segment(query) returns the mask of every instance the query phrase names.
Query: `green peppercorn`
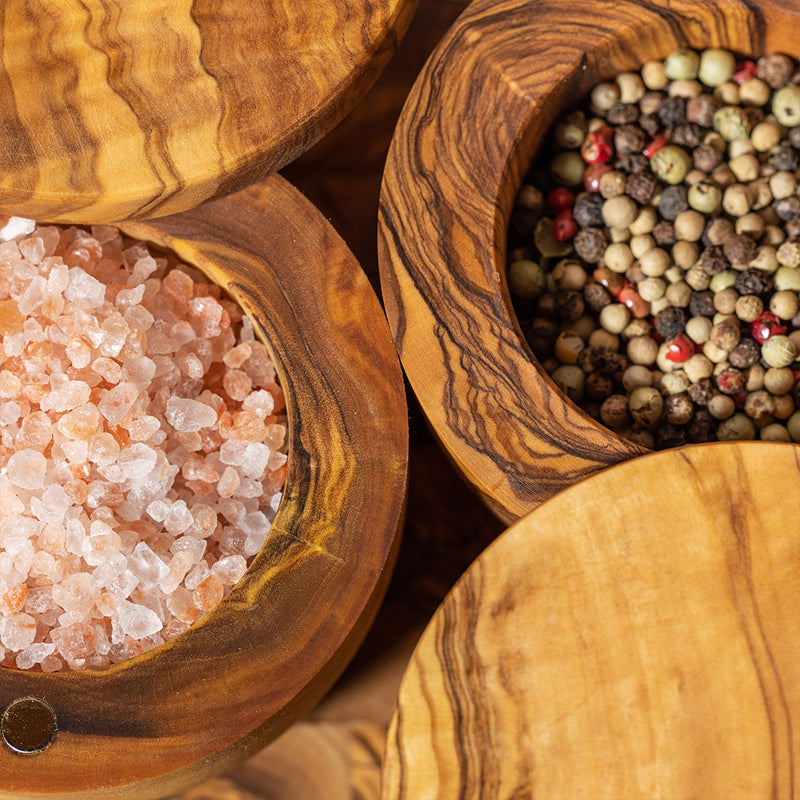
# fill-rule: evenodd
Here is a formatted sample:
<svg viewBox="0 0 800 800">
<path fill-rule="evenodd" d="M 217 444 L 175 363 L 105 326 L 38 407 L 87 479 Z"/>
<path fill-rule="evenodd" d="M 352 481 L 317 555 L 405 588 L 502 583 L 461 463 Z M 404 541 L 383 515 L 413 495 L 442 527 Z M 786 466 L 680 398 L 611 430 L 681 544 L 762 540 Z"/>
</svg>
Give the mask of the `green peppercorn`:
<svg viewBox="0 0 800 800">
<path fill-rule="evenodd" d="M 650 160 L 651 167 L 654 173 L 664 182 L 673 185 L 681 183 L 692 166 L 692 157 L 680 146 L 671 144 L 660 148 Z"/>
<path fill-rule="evenodd" d="M 719 441 L 750 440 L 755 437 L 755 427 L 752 421 L 744 413 L 737 413 L 722 422 L 721 422 L 717 430 L 717 437 Z"/>
<path fill-rule="evenodd" d="M 571 114 L 557 124 L 554 136 L 556 143 L 561 147 L 570 150 L 575 150 L 579 149 L 585 138 L 588 128 L 585 116 L 580 110 Z"/>
<path fill-rule="evenodd" d="M 711 277 L 708 287 L 715 295 L 725 290 L 734 286 L 738 274 L 732 270 L 725 270 Z M 735 304 L 735 297 L 733 303 Z"/>
<path fill-rule="evenodd" d="M 771 423 L 760 430 L 760 438 L 762 441 L 783 442 L 791 442 L 792 440 L 789 432 L 785 426 L 779 423 Z"/>
<path fill-rule="evenodd" d="M 778 122 L 786 127 L 796 127 L 800 122 L 800 86 L 794 85 L 789 85 L 778 90 L 773 97 L 772 110 L 775 117 Z"/>
<path fill-rule="evenodd" d="M 525 259 L 512 262 L 508 269 L 508 280 L 510 292 L 518 297 L 535 298 L 539 296 L 545 287 L 546 281 L 545 272 L 538 263 Z"/>
<path fill-rule="evenodd" d="M 697 77 L 700 64 L 700 58 L 696 52 L 688 48 L 682 47 L 668 55 L 664 61 L 664 71 L 666 76 L 671 80 L 695 79 Z"/>
<path fill-rule="evenodd" d="M 710 215 L 716 214 L 720 210 L 722 201 L 722 190 L 714 183 L 707 181 L 701 181 L 694 184 L 689 188 L 687 198 L 689 204 L 691 208 L 702 213 Z"/>
<path fill-rule="evenodd" d="M 796 411 L 788 418 L 786 425 L 788 431 L 793 442 L 800 442 L 800 411 Z"/>
<path fill-rule="evenodd" d="M 798 292 L 800 291 L 800 269 L 784 266 L 780 266 L 775 272 L 773 276 L 773 284 L 778 291 L 785 291 L 783 290 Z"/>
<path fill-rule="evenodd" d="M 551 163 L 551 172 L 555 180 L 564 185 L 569 186 L 576 186 L 582 182 L 585 168 L 585 163 L 579 152 L 572 150 L 559 152 L 553 159 Z"/>
<path fill-rule="evenodd" d="M 715 112 L 713 118 L 713 128 L 727 141 L 733 141 L 739 139 L 746 139 L 750 133 L 751 127 L 751 123 L 749 118 L 743 109 L 737 106 L 730 105 L 726 105 Z"/>
<path fill-rule="evenodd" d="M 700 56 L 697 76 L 701 82 L 710 87 L 717 87 L 729 80 L 735 71 L 735 58 L 729 51 L 718 48 L 710 48 L 703 51 Z"/>
</svg>

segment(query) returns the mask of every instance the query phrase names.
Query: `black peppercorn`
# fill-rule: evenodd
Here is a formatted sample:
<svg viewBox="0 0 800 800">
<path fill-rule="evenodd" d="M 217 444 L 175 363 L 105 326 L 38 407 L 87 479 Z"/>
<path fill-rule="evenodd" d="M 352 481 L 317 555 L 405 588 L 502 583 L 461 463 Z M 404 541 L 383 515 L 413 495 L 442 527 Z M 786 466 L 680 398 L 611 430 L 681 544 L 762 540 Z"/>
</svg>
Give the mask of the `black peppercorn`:
<svg viewBox="0 0 800 800">
<path fill-rule="evenodd" d="M 794 72 L 794 64 L 791 58 L 783 54 L 772 54 L 759 58 L 757 63 L 758 69 L 758 76 L 768 84 L 773 89 L 778 89 L 788 84 Z"/>
<path fill-rule="evenodd" d="M 713 125 L 713 115 L 722 105 L 721 101 L 713 95 L 707 94 L 702 94 L 688 100 L 686 106 L 686 117 L 689 122 L 694 123 L 705 128 L 711 128 Z"/>
<path fill-rule="evenodd" d="M 592 227 L 581 230 L 576 234 L 573 240 L 573 246 L 578 257 L 590 264 L 595 264 L 600 261 L 607 245 L 607 240 L 605 234 L 601 229 Z"/>
<path fill-rule="evenodd" d="M 714 393 L 714 388 L 711 379 L 707 378 L 702 378 L 688 387 L 687 392 L 692 402 L 696 406 L 706 406 Z"/>
<path fill-rule="evenodd" d="M 788 134 L 788 138 L 793 147 L 800 149 L 800 126 L 796 126 L 789 129 Z"/>
<path fill-rule="evenodd" d="M 714 299 L 712 291 L 705 291 L 693 292 L 689 305 L 689 312 L 691 316 L 701 316 L 712 317 L 716 312 L 714 305 Z"/>
<path fill-rule="evenodd" d="M 625 193 L 641 205 L 647 205 L 654 195 L 659 183 L 657 178 L 652 172 L 642 172 L 628 175 L 625 185 Z"/>
<path fill-rule="evenodd" d="M 671 141 L 675 144 L 681 145 L 688 148 L 693 148 L 700 144 L 703 136 L 703 132 L 699 125 L 693 122 L 687 122 L 677 126 L 674 130 Z"/>
<path fill-rule="evenodd" d="M 673 425 L 683 425 L 689 422 L 693 415 L 694 409 L 692 401 L 688 394 L 682 392 L 666 396 L 664 403 L 664 414 L 667 421 Z"/>
<path fill-rule="evenodd" d="M 797 151 L 788 141 L 783 141 L 770 152 L 767 162 L 777 170 L 782 171 L 795 171 L 800 165 L 800 158 Z"/>
<path fill-rule="evenodd" d="M 695 443 L 700 443 L 713 441 L 716 439 L 715 428 L 715 421 L 709 412 L 704 408 L 697 408 L 691 421 L 685 427 L 689 441 Z"/>
<path fill-rule="evenodd" d="M 796 196 L 792 196 L 775 201 L 772 206 L 776 214 L 781 220 L 786 221 L 797 219 L 800 215 L 800 199 Z"/>
<path fill-rule="evenodd" d="M 702 143 L 693 151 L 693 162 L 695 167 L 704 172 L 709 174 L 721 164 L 722 160 L 722 155 L 712 144 Z"/>
<path fill-rule="evenodd" d="M 639 118 L 640 112 L 638 106 L 634 104 L 617 103 L 608 110 L 605 115 L 608 122 L 613 125 L 619 125 L 633 123 Z"/>
<path fill-rule="evenodd" d="M 724 254 L 723 248 L 718 246 L 709 246 L 702 251 L 699 261 L 699 267 L 706 275 L 713 276 L 729 268 L 729 263 Z"/>
<path fill-rule="evenodd" d="M 605 347 L 597 347 L 591 346 L 584 349 L 580 354 L 578 360 L 578 364 L 587 375 L 596 371 L 605 374 L 610 375 L 625 369 L 627 366 L 627 360 L 624 355 Z"/>
<path fill-rule="evenodd" d="M 741 269 L 751 261 L 754 257 L 756 252 L 757 246 L 756 242 L 749 236 L 741 234 L 735 234 L 727 238 L 723 246 L 723 251 L 725 256 L 734 268 Z"/>
<path fill-rule="evenodd" d="M 602 227 L 603 223 L 602 210 L 604 199 L 599 193 L 582 193 L 576 199 L 573 208 L 573 217 L 577 223 L 581 228 L 596 227 Z"/>
<path fill-rule="evenodd" d="M 772 289 L 773 283 L 771 276 L 758 270 L 745 270 L 737 275 L 734 286 L 741 296 L 751 294 L 760 296 L 764 295 Z"/>
<path fill-rule="evenodd" d="M 760 357 L 760 346 L 756 341 L 748 337 L 741 339 L 738 345 L 729 354 L 728 359 L 731 365 L 739 369 L 747 369 L 756 363 Z"/>
<path fill-rule="evenodd" d="M 687 441 L 687 433 L 684 428 L 665 421 L 657 430 L 655 435 L 656 445 L 657 449 L 666 449 L 678 447 L 685 445 Z"/>
<path fill-rule="evenodd" d="M 626 425 L 629 421 L 628 400 L 626 396 L 620 394 L 616 394 L 608 397 L 603 403 L 600 410 L 600 418 L 605 425 L 613 429 L 617 429 Z"/>
<path fill-rule="evenodd" d="M 655 136 L 662 128 L 661 123 L 656 114 L 642 114 L 639 119 L 638 123 L 640 128 L 649 136 Z"/>
<path fill-rule="evenodd" d="M 663 218 L 670 221 L 674 221 L 677 216 L 684 211 L 688 210 L 689 206 L 687 196 L 687 190 L 685 186 L 680 185 L 666 186 L 662 191 L 657 209 Z"/>
<path fill-rule="evenodd" d="M 654 325 L 657 331 L 666 341 L 674 338 L 680 333 L 684 331 L 687 318 L 686 309 L 670 306 L 659 311 L 654 318 Z"/>
<path fill-rule="evenodd" d="M 677 239 L 672 222 L 665 220 L 661 220 L 653 227 L 652 235 L 657 245 L 661 247 L 670 246 L 675 243 Z"/>
<path fill-rule="evenodd" d="M 600 372 L 593 372 L 587 376 L 585 384 L 585 392 L 591 399 L 603 401 L 610 396 L 613 390 L 613 381 L 608 375 Z"/>
<path fill-rule="evenodd" d="M 585 304 L 590 310 L 597 313 L 608 304 L 612 302 L 612 296 L 604 287 L 597 283 L 590 282 L 583 288 Z"/>
<path fill-rule="evenodd" d="M 656 113 L 662 125 L 667 128 L 674 128 L 686 121 L 686 102 L 683 98 L 677 97 L 665 97 L 659 105 Z"/>
<path fill-rule="evenodd" d="M 555 298 L 555 313 L 558 318 L 565 321 L 572 321 L 583 315 L 585 308 L 585 304 L 583 296 L 581 292 L 574 290 L 563 290 L 556 293 Z"/>
<path fill-rule="evenodd" d="M 616 162 L 615 167 L 619 170 L 631 174 L 645 173 L 650 171 L 650 159 L 640 153 L 631 153 L 621 156 Z"/>
<path fill-rule="evenodd" d="M 614 143 L 615 151 L 620 155 L 625 155 L 636 152 L 640 152 L 646 144 L 646 133 L 639 127 L 632 124 L 625 124 L 619 126 L 614 133 Z"/>
</svg>

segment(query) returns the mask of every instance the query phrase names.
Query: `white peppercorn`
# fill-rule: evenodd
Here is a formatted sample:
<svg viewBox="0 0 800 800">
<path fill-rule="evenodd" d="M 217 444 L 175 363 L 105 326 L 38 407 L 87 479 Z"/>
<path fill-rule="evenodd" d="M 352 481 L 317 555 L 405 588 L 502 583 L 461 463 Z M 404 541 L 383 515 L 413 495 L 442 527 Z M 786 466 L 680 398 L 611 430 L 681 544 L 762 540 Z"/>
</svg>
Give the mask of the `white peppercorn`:
<svg viewBox="0 0 800 800">
<path fill-rule="evenodd" d="M 787 419 L 796 411 L 796 406 L 793 398 L 791 394 L 785 394 L 783 395 L 775 395 L 774 398 L 775 405 L 774 416 L 778 419 Z"/>
<path fill-rule="evenodd" d="M 712 322 L 708 317 L 702 316 L 695 316 L 688 320 L 685 327 L 685 332 L 694 343 L 700 345 L 704 344 L 708 340 L 712 326 Z"/>
<path fill-rule="evenodd" d="M 772 111 L 778 123 L 786 127 L 792 127 L 797 126 L 800 121 L 800 88 L 796 85 L 789 85 L 778 90 L 773 97 L 772 106 Z"/>
<path fill-rule="evenodd" d="M 756 431 L 753 422 L 744 414 L 740 412 L 721 422 L 717 430 L 717 438 L 721 441 L 746 440 L 754 439 Z"/>
<path fill-rule="evenodd" d="M 559 389 L 568 397 L 574 401 L 579 401 L 583 396 L 585 388 L 585 373 L 580 367 L 573 365 L 563 365 L 556 368 L 550 373 L 550 377 Z"/>
<path fill-rule="evenodd" d="M 659 91 L 665 87 L 669 80 L 666 74 L 663 61 L 659 60 L 653 60 L 645 63 L 640 70 L 640 74 L 647 89 L 655 91 Z"/>
<path fill-rule="evenodd" d="M 769 185 L 773 198 L 777 200 L 787 198 L 794 195 L 797 186 L 797 182 L 793 173 L 785 171 L 780 171 L 773 174 L 769 179 Z"/>
<path fill-rule="evenodd" d="M 611 351 L 617 351 L 619 347 L 620 341 L 618 336 L 602 328 L 596 328 L 590 335 L 588 339 L 588 346 L 595 348 L 605 348 Z"/>
<path fill-rule="evenodd" d="M 751 366 L 747 372 L 746 380 L 744 388 L 747 392 L 757 391 L 763 388 L 764 383 L 765 369 L 758 363 L 756 363 Z"/>
<path fill-rule="evenodd" d="M 773 278 L 773 285 L 779 291 L 789 291 L 800 292 L 800 270 L 786 266 L 781 266 L 775 272 Z"/>
<path fill-rule="evenodd" d="M 739 217 L 748 213 L 752 207 L 752 199 L 750 191 L 746 185 L 735 183 L 726 187 L 723 193 L 722 206 L 727 213 L 734 217 Z"/>
<path fill-rule="evenodd" d="M 783 320 L 790 320 L 795 317 L 800 309 L 800 300 L 796 291 L 783 290 L 775 293 L 770 299 L 770 311 Z"/>
<path fill-rule="evenodd" d="M 734 310 L 736 317 L 743 322 L 750 323 L 756 320 L 763 311 L 763 301 L 756 295 L 744 295 L 737 298 Z"/>
<path fill-rule="evenodd" d="M 664 403 L 661 393 L 653 387 L 642 386 L 634 389 L 628 400 L 628 406 L 630 413 L 634 420 L 646 428 L 653 428 L 661 417 Z"/>
<path fill-rule="evenodd" d="M 729 80 L 735 71 L 735 59 L 729 51 L 719 48 L 708 48 L 701 53 L 698 68 L 698 79 L 711 88 L 719 86 Z"/>
<path fill-rule="evenodd" d="M 633 337 L 629 340 L 626 351 L 629 361 L 633 364 L 648 366 L 655 363 L 659 347 L 655 340 L 649 335 L 642 335 Z"/>
<path fill-rule="evenodd" d="M 614 272 L 624 274 L 634 262 L 634 256 L 628 244 L 623 242 L 609 244 L 606 248 L 603 254 L 603 261 L 608 268 Z"/>
<path fill-rule="evenodd" d="M 714 113 L 713 122 L 713 128 L 728 142 L 738 139 L 743 139 L 747 138 L 751 129 L 750 120 L 744 110 L 735 105 L 731 104 L 722 107 Z M 724 84 L 719 90 L 723 90 L 729 84 Z M 736 91 L 738 103 L 738 86 Z"/>
<path fill-rule="evenodd" d="M 671 265 L 671 259 L 669 254 L 665 250 L 655 247 L 647 251 L 640 257 L 639 261 L 643 274 L 648 277 L 661 277 Z"/>
<path fill-rule="evenodd" d="M 619 102 L 627 104 L 638 103 L 645 94 L 645 87 L 642 78 L 639 74 L 632 72 L 627 72 L 618 74 L 615 80 L 619 90 Z"/>
<path fill-rule="evenodd" d="M 702 353 L 697 353 L 692 356 L 682 365 L 684 371 L 692 383 L 697 383 L 706 378 L 710 378 L 713 373 L 713 363 Z"/>
<path fill-rule="evenodd" d="M 682 47 L 670 53 L 664 60 L 663 65 L 665 76 L 671 80 L 677 80 L 692 79 L 697 78 L 700 64 L 700 56 L 694 51 L 686 47 Z"/>
<path fill-rule="evenodd" d="M 800 442 L 800 411 L 795 411 L 789 418 L 786 425 L 788 431 L 793 442 Z"/>
<path fill-rule="evenodd" d="M 787 428 L 783 424 L 773 422 L 760 430 L 760 438 L 762 441 L 781 442 L 791 442 L 792 440 Z"/>
<path fill-rule="evenodd" d="M 620 99 L 620 88 L 616 83 L 607 81 L 597 84 L 592 90 L 590 96 L 590 101 L 593 107 L 600 111 L 607 111 L 613 107 Z"/>
<path fill-rule="evenodd" d="M 735 226 L 736 235 L 746 235 L 750 237 L 754 240 L 758 240 L 763 233 L 765 227 L 764 218 L 758 213 L 754 212 L 750 212 L 736 219 Z"/>
<path fill-rule="evenodd" d="M 632 236 L 628 244 L 635 258 L 639 258 L 645 253 L 656 246 L 654 238 L 649 233 L 647 234 L 632 235 Z"/>
<path fill-rule="evenodd" d="M 626 195 L 615 197 L 609 199 L 603 204 L 602 213 L 605 225 L 611 228 L 627 228 L 638 217 L 638 207 L 635 201 Z"/>
<path fill-rule="evenodd" d="M 751 153 L 745 153 L 732 158 L 729 162 L 730 167 L 739 182 L 747 182 L 755 180 L 759 175 L 760 164 L 757 158 Z"/>
<path fill-rule="evenodd" d="M 672 372 L 663 375 L 658 387 L 663 394 L 668 395 L 682 393 L 687 391 L 691 383 L 685 371 L 681 369 L 677 369 Z"/>
<path fill-rule="evenodd" d="M 742 83 L 739 87 L 739 102 L 749 106 L 760 107 L 765 105 L 769 100 L 771 93 L 770 87 L 762 80 L 756 77 L 752 77 Z"/>
<path fill-rule="evenodd" d="M 773 395 L 782 395 L 788 393 L 794 387 L 794 376 L 791 369 L 787 367 L 778 368 L 772 367 L 765 372 L 763 382 L 764 388 Z"/>
<path fill-rule="evenodd" d="M 743 410 L 748 417 L 759 427 L 768 424 L 773 421 L 774 401 L 772 396 L 769 392 L 762 389 L 749 393 L 745 400 Z"/>
<path fill-rule="evenodd" d="M 719 394 L 712 397 L 707 404 L 708 411 L 715 419 L 722 420 L 729 418 L 735 413 L 736 407 L 735 402 L 732 397 L 724 394 Z"/>
<path fill-rule="evenodd" d="M 509 290 L 518 297 L 535 298 L 540 295 L 545 286 L 545 272 L 538 263 L 527 259 L 513 261 L 508 270 L 508 276 Z"/>
<path fill-rule="evenodd" d="M 650 369 L 643 365 L 637 364 L 633 364 L 626 369 L 622 375 L 621 382 L 624 389 L 629 394 L 636 388 L 640 386 L 651 386 L 653 383 L 653 377 Z"/>
<path fill-rule="evenodd" d="M 614 334 L 618 334 L 622 332 L 630 321 L 631 315 L 629 309 L 624 305 L 620 303 L 611 303 L 603 308 L 600 312 L 599 317 L 600 324 L 604 330 Z"/>
<path fill-rule="evenodd" d="M 781 128 L 772 120 L 766 120 L 759 123 L 752 129 L 750 137 L 751 142 L 755 150 L 759 152 L 766 152 L 777 145 L 780 142 L 782 134 Z"/>
</svg>

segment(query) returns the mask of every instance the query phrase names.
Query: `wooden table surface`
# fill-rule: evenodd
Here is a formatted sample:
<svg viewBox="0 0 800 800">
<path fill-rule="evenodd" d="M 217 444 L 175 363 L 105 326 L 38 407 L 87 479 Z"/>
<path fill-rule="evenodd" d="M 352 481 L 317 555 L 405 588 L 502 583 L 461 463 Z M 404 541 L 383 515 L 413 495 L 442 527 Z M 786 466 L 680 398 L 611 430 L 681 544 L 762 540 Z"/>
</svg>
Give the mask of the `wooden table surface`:
<svg viewBox="0 0 800 800">
<path fill-rule="evenodd" d="M 206 782 L 177 796 L 175 800 L 378 800 L 381 762 L 385 737 L 403 673 L 423 629 L 453 584 L 485 547 L 506 528 L 468 490 L 435 443 L 409 391 L 410 437 L 410 484 L 406 522 L 396 569 L 382 608 L 364 644 L 336 686 L 305 721 L 296 724 L 272 744 L 228 774 Z M 394 59 L 356 109 L 312 150 L 281 173 L 311 199 L 345 239 L 379 293 L 376 240 L 376 221 L 382 170 L 395 122 L 418 71 L 437 42 L 468 3 L 463 0 L 423 0 Z"/>
</svg>

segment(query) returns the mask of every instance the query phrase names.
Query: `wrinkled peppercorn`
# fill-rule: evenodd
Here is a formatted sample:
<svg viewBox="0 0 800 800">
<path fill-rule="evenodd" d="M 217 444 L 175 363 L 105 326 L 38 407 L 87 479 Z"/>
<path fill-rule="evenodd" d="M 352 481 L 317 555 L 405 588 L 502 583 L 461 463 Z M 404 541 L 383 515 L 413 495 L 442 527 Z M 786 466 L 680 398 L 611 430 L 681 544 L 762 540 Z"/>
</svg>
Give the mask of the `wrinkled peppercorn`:
<svg viewBox="0 0 800 800">
<path fill-rule="evenodd" d="M 721 106 L 721 101 L 712 95 L 708 94 L 702 94 L 688 100 L 686 106 L 686 117 L 689 122 L 694 123 L 705 128 L 711 128 L 713 124 L 713 115 Z"/>
<path fill-rule="evenodd" d="M 760 345 L 751 338 L 747 337 L 741 339 L 739 343 L 730 353 L 728 359 L 731 365 L 739 369 L 747 369 L 757 362 L 760 357 Z"/>
<path fill-rule="evenodd" d="M 642 114 L 639 119 L 638 123 L 641 128 L 647 135 L 652 136 L 656 135 L 662 128 L 661 123 L 657 115 L 653 113 Z"/>
<path fill-rule="evenodd" d="M 640 152 L 646 143 L 646 135 L 644 131 L 636 125 L 630 124 L 624 124 L 615 129 L 614 136 L 614 143 L 615 151 L 620 155 L 626 155 L 631 153 Z"/>
<path fill-rule="evenodd" d="M 638 118 L 640 113 L 637 105 L 631 104 L 617 103 L 609 109 L 606 115 L 606 119 L 613 125 L 620 125 L 635 122 Z"/>
<path fill-rule="evenodd" d="M 651 172 L 641 172 L 628 175 L 625 184 L 625 193 L 641 205 L 647 205 L 653 197 L 658 187 L 658 179 Z"/>
<path fill-rule="evenodd" d="M 584 261 L 590 264 L 596 264 L 601 258 L 608 242 L 604 233 L 600 228 L 592 228 L 581 229 L 575 236 L 573 240 L 573 246 L 577 255 Z"/>
<path fill-rule="evenodd" d="M 585 193 L 578 196 L 575 201 L 573 209 L 573 216 L 575 220 L 581 228 L 596 227 L 603 226 L 602 207 L 605 199 L 600 195 L 595 193 Z"/>
<path fill-rule="evenodd" d="M 652 234 L 657 245 L 662 247 L 671 245 L 675 243 L 677 239 L 672 221 L 662 220 L 657 223 L 653 229 Z"/>
<path fill-rule="evenodd" d="M 777 170 L 782 171 L 795 171 L 800 165 L 800 158 L 796 149 L 788 142 L 781 142 L 778 146 L 771 151 L 768 158 L 768 163 Z"/>
<path fill-rule="evenodd" d="M 781 220 L 786 221 L 794 220 L 800 218 L 800 199 L 796 196 L 792 196 L 775 201 L 772 206 L 776 214 Z"/>
<path fill-rule="evenodd" d="M 605 400 L 613 392 L 613 381 L 608 375 L 600 372 L 593 372 L 588 375 L 586 379 L 585 390 L 586 394 L 591 398 L 595 400 Z"/>
<path fill-rule="evenodd" d="M 672 142 L 688 148 L 693 148 L 699 145 L 702 140 L 703 132 L 699 125 L 693 122 L 687 122 L 675 127 L 672 137 Z"/>
<path fill-rule="evenodd" d="M 613 299 L 610 293 L 602 286 L 597 283 L 587 283 L 583 290 L 584 294 L 584 299 L 587 307 L 592 311 L 597 313 L 608 304 L 612 302 Z"/>
<path fill-rule="evenodd" d="M 725 256 L 733 268 L 741 268 L 749 263 L 754 257 L 756 252 L 757 246 L 756 242 L 750 237 L 745 235 L 734 234 L 727 239 L 723 246 L 723 251 Z"/>
<path fill-rule="evenodd" d="M 615 164 L 616 168 L 631 174 L 649 172 L 650 168 L 650 162 L 648 158 L 640 153 L 631 153 L 620 157 Z"/>
<path fill-rule="evenodd" d="M 712 441 L 716 439 L 715 430 L 715 421 L 708 411 L 704 408 L 697 408 L 692 419 L 686 426 L 686 431 L 689 441 L 693 443 L 702 443 Z"/>
<path fill-rule="evenodd" d="M 686 311 L 682 308 L 668 306 L 657 314 L 654 319 L 654 325 L 658 333 L 666 340 L 671 340 L 684 330 L 687 319 Z"/>
<path fill-rule="evenodd" d="M 702 252 L 698 263 L 700 268 L 706 275 L 713 276 L 718 274 L 729 268 L 730 264 L 725 256 L 722 248 L 718 246 L 710 246 L 705 248 Z"/>
<path fill-rule="evenodd" d="M 693 152 L 693 162 L 695 167 L 700 170 L 709 174 L 719 166 L 722 162 L 722 155 L 713 145 L 704 143 L 699 145 Z"/>
<path fill-rule="evenodd" d="M 698 316 L 713 317 L 715 311 L 712 291 L 704 290 L 706 291 L 693 292 L 689 306 L 689 312 L 692 317 Z"/>
<path fill-rule="evenodd" d="M 557 293 L 555 297 L 556 301 L 555 310 L 556 315 L 559 319 L 572 321 L 575 320 L 583 314 L 585 309 L 585 303 L 582 293 L 575 290 L 562 290 Z"/>
<path fill-rule="evenodd" d="M 692 402 L 697 406 L 706 406 L 709 400 L 713 395 L 714 391 L 714 387 L 710 378 L 703 378 L 688 387 L 687 392 Z"/>
<path fill-rule="evenodd" d="M 773 284 L 771 276 L 757 270 L 745 270 L 737 275 L 734 286 L 741 295 L 752 294 L 762 296 L 772 289 Z"/>
<path fill-rule="evenodd" d="M 684 211 L 688 210 L 689 206 L 687 198 L 687 190 L 685 186 L 679 185 L 665 187 L 661 194 L 658 207 L 659 212 L 663 218 L 670 221 L 674 221 L 677 216 Z"/>
<path fill-rule="evenodd" d="M 673 128 L 685 122 L 686 118 L 686 102 L 683 98 L 677 97 L 665 97 L 659 105 L 656 113 L 662 125 L 666 128 Z"/>
<path fill-rule="evenodd" d="M 666 449 L 680 447 L 687 443 L 687 433 L 684 428 L 666 421 L 660 426 L 656 432 L 656 447 L 659 449 Z"/>
</svg>

